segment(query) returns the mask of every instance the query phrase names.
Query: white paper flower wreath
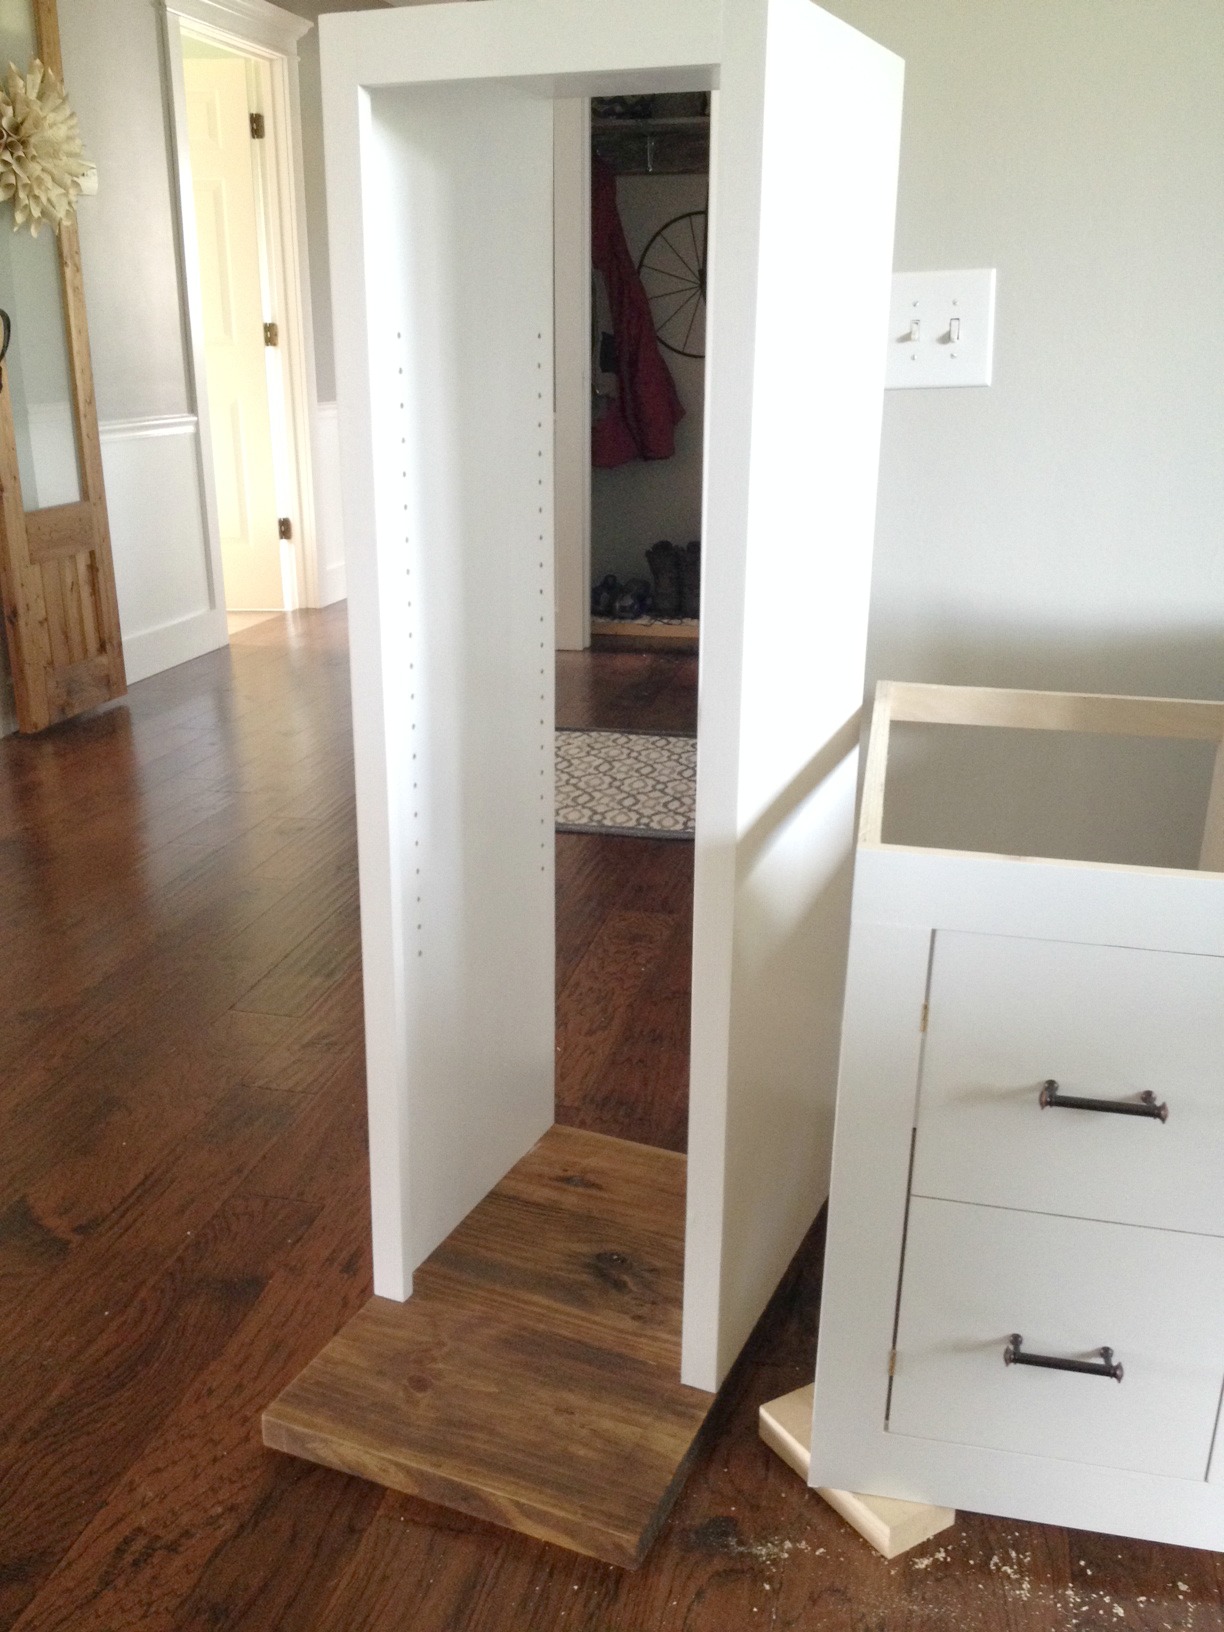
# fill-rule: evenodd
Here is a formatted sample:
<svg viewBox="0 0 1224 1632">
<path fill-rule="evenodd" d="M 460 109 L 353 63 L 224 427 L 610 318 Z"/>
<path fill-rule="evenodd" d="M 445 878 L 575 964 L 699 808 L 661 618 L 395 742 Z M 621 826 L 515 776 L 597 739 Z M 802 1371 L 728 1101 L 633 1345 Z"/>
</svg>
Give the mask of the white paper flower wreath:
<svg viewBox="0 0 1224 1632">
<path fill-rule="evenodd" d="M 11 62 L 0 93 L 0 200 L 13 200 L 15 230 L 27 224 L 35 237 L 45 221 L 56 231 L 73 217 L 75 202 L 82 189 L 82 179 L 90 170 L 80 138 L 77 118 L 66 100 L 62 83 L 35 58 L 24 77 Z"/>
</svg>

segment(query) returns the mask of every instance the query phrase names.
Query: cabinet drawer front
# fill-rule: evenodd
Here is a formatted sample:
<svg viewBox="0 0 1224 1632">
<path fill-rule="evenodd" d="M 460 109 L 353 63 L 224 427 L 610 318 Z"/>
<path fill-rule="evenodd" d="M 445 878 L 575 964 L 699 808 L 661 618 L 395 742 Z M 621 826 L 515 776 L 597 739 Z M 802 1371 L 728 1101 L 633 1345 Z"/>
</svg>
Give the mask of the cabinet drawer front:
<svg viewBox="0 0 1224 1632">
<path fill-rule="evenodd" d="M 936 934 L 920 1090 L 913 1190 L 924 1195 L 1203 1233 L 1224 1234 L 1224 959 L 1189 954 L 942 931 Z M 1144 1091 L 1169 1108 L 1166 1120 L 1096 1109 L 1041 1107 L 1039 1095 L 1046 1079 L 1056 1080 L 1061 1095 L 1137 1106 Z"/>
<path fill-rule="evenodd" d="M 1224 1374 L 1224 1240 L 913 1198 L 907 1236 L 889 1428 L 893 1433 L 1200 1481 L 1206 1478 Z M 1004 1362 L 1013 1333 L 1020 1333 L 1023 1353 L 1099 1365 L 1099 1349 L 1108 1346 L 1124 1371 L 1121 1379 Z"/>
</svg>

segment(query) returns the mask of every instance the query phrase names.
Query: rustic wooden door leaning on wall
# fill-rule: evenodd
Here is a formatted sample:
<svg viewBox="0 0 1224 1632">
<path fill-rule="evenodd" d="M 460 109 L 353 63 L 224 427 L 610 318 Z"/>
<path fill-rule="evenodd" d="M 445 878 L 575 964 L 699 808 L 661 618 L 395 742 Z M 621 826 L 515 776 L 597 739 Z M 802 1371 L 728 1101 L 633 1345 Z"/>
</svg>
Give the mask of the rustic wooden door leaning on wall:
<svg viewBox="0 0 1224 1632">
<path fill-rule="evenodd" d="M 19 731 L 36 732 L 124 693 L 126 686 L 104 487 L 77 231 L 74 224 L 63 226 L 56 240 L 46 228 L 36 240 L 25 233 L 11 234 L 13 347 L 2 371 L 0 395 L 0 586 Z M 32 0 L 31 44 L 46 67 L 63 75 L 55 0 Z M 37 322 L 30 302 L 53 300 L 57 261 L 62 320 Z M 21 377 L 37 362 L 39 374 L 62 375 L 62 384 L 54 389 Z M 23 349 L 23 307 L 31 317 Z M 6 49 L 21 44 L 5 38 Z"/>
</svg>

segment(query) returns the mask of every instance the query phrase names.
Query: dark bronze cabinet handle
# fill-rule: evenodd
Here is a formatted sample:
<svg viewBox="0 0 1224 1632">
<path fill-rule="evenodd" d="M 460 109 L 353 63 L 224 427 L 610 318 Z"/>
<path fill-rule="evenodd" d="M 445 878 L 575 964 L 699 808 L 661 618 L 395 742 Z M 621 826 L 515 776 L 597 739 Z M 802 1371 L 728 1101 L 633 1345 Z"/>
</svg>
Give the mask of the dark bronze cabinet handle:
<svg viewBox="0 0 1224 1632">
<path fill-rule="evenodd" d="M 1054 1079 L 1048 1079 L 1040 1090 L 1039 1103 L 1042 1108 L 1069 1108 L 1148 1118 L 1167 1122 L 1169 1113 L 1167 1103 L 1157 1103 L 1154 1092 L 1146 1090 L 1136 1100 L 1109 1100 L 1063 1094 Z"/>
<path fill-rule="evenodd" d="M 0 307 L 0 365 L 4 363 L 10 343 L 12 332 L 12 323 L 9 313 Z M 3 378 L 0 374 L 0 389 L 3 389 Z"/>
<path fill-rule="evenodd" d="M 1014 1333 L 1004 1350 L 1003 1357 L 1005 1365 L 1021 1365 L 1072 1372 L 1087 1375 L 1108 1378 L 1121 1382 L 1123 1378 L 1123 1365 L 1114 1361 L 1112 1348 L 1106 1346 L 1099 1349 L 1100 1361 L 1088 1361 L 1062 1358 L 1022 1351 L 1022 1334 Z"/>
</svg>

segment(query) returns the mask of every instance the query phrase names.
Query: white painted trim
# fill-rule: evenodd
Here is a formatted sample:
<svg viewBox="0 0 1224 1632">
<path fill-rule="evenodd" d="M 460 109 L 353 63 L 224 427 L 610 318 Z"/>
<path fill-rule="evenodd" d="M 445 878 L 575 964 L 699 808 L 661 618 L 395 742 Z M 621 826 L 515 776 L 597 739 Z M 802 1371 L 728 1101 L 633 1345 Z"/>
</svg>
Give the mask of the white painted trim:
<svg viewBox="0 0 1224 1632">
<path fill-rule="evenodd" d="M 129 685 L 134 683 L 229 644 L 225 608 L 212 608 L 135 634 L 124 634 L 124 653 Z"/>
<path fill-rule="evenodd" d="M 198 428 L 197 458 L 201 502 L 207 545 L 210 603 L 212 609 L 224 613 L 225 605 L 218 511 L 215 488 L 211 422 L 207 403 L 202 289 L 189 153 L 181 27 L 178 13 L 163 5 L 165 71 L 169 93 L 170 134 L 176 185 L 174 195 L 180 288 L 187 325 L 187 366 L 189 395 L 193 401 Z"/>
<path fill-rule="evenodd" d="M 556 647 L 563 650 L 581 650 L 590 647 L 591 529 L 591 345 L 590 104 L 587 98 L 558 99 L 554 106 L 554 284 L 555 540 Z"/>
<path fill-rule="evenodd" d="M 336 401 L 321 401 L 317 404 L 315 435 L 315 486 L 319 571 L 319 606 L 328 606 L 347 597 L 342 484 L 341 479 L 339 411 Z"/>
<path fill-rule="evenodd" d="M 100 422 L 99 433 L 102 441 L 141 437 L 155 437 L 181 435 L 194 435 L 198 428 L 198 420 L 194 414 L 184 415 L 146 416 Z"/>
<path fill-rule="evenodd" d="M 164 9 L 184 21 L 226 34 L 250 46 L 256 46 L 277 54 L 296 56 L 298 42 L 314 25 L 263 0 L 165 0 Z"/>
<path fill-rule="evenodd" d="M 212 435 L 207 399 L 203 316 L 188 143 L 182 51 L 184 32 L 225 45 L 265 64 L 270 86 L 262 176 L 266 198 L 265 232 L 272 248 L 271 265 L 281 336 L 285 420 L 290 432 L 297 580 L 286 600 L 287 608 L 325 604 L 321 599 L 314 468 L 315 377 L 312 310 L 309 285 L 297 43 L 311 25 L 261 0 L 161 0 L 172 141 L 175 163 L 180 284 L 188 320 L 189 370 L 200 434 L 200 476 L 208 538 L 213 604 L 224 610 L 223 580 L 214 476 Z"/>
</svg>

